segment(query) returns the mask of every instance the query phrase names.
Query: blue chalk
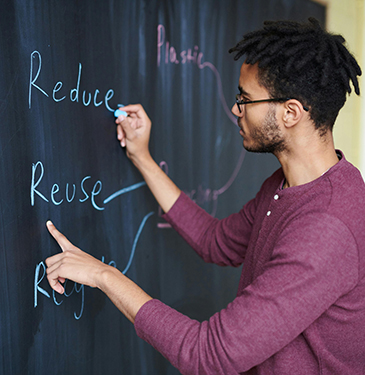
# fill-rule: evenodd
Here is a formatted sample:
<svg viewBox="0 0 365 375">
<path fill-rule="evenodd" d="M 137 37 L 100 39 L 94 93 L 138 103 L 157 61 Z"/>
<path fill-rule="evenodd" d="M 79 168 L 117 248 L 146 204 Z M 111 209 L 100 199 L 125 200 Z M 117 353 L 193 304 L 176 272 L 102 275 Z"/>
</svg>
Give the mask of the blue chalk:
<svg viewBox="0 0 365 375">
<path fill-rule="evenodd" d="M 115 109 L 114 115 L 115 117 L 119 117 L 120 115 L 124 115 L 126 118 L 128 115 L 126 112 L 119 109 L 117 109 L 116 111 Z"/>
</svg>

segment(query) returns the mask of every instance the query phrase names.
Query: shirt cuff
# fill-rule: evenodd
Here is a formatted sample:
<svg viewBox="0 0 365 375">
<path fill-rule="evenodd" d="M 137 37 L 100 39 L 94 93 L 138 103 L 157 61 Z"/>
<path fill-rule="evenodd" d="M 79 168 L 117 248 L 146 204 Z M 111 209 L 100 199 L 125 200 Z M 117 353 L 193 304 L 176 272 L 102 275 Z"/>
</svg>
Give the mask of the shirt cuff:
<svg viewBox="0 0 365 375">
<path fill-rule="evenodd" d="M 136 315 L 134 325 L 137 335 L 142 339 L 151 345 L 175 365 L 176 355 L 174 348 L 179 340 L 179 337 L 174 336 L 171 332 L 172 328 L 178 324 L 186 321 L 190 321 L 190 319 L 157 299 L 152 299 L 144 304 L 140 309 Z M 180 335 L 184 335 L 182 331 Z"/>
</svg>

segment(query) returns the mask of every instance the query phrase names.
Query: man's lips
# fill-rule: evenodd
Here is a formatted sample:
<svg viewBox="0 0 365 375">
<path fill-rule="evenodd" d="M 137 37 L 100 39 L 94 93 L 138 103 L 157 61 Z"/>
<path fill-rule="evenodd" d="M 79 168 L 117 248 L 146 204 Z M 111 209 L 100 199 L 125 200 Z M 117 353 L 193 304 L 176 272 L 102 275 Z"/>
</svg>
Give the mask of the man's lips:
<svg viewBox="0 0 365 375">
<path fill-rule="evenodd" d="M 244 131 L 242 126 L 241 125 L 239 120 L 238 119 L 237 124 L 240 129 L 239 133 L 243 136 L 244 135 Z"/>
</svg>

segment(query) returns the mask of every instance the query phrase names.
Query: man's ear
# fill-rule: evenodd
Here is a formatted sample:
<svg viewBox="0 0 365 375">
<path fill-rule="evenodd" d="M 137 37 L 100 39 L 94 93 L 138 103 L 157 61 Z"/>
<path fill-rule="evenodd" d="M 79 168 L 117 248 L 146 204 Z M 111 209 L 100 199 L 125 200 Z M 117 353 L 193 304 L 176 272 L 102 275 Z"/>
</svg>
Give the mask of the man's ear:
<svg viewBox="0 0 365 375">
<path fill-rule="evenodd" d="M 306 112 L 303 107 L 303 106 L 298 100 L 294 99 L 290 99 L 284 103 L 284 110 L 282 114 L 282 120 L 285 126 L 288 128 L 295 126 L 302 119 L 304 115 L 305 117 Z"/>
</svg>

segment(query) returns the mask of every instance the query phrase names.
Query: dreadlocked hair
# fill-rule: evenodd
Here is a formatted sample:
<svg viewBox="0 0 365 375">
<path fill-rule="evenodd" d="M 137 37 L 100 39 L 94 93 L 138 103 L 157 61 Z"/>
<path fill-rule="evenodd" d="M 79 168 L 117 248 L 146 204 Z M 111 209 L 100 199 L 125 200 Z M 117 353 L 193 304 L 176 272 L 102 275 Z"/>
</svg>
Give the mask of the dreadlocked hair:
<svg viewBox="0 0 365 375">
<path fill-rule="evenodd" d="M 361 69 L 353 56 L 344 45 L 345 39 L 340 35 L 331 34 L 322 29 L 318 21 L 313 18 L 309 18 L 309 22 L 303 23 L 288 21 L 265 21 L 263 29 L 245 34 L 240 42 L 228 52 L 238 52 L 233 59 L 238 60 L 241 56 L 246 55 L 245 63 L 252 64 L 258 63 L 259 75 L 259 83 L 267 89 L 271 97 L 284 97 L 295 98 L 310 109 L 309 113 L 316 129 L 319 129 L 323 135 L 328 129 L 332 130 L 339 111 L 343 106 L 346 100 L 346 93 L 351 93 L 350 80 L 357 95 L 361 94 L 357 77 L 361 75 Z"/>
</svg>

